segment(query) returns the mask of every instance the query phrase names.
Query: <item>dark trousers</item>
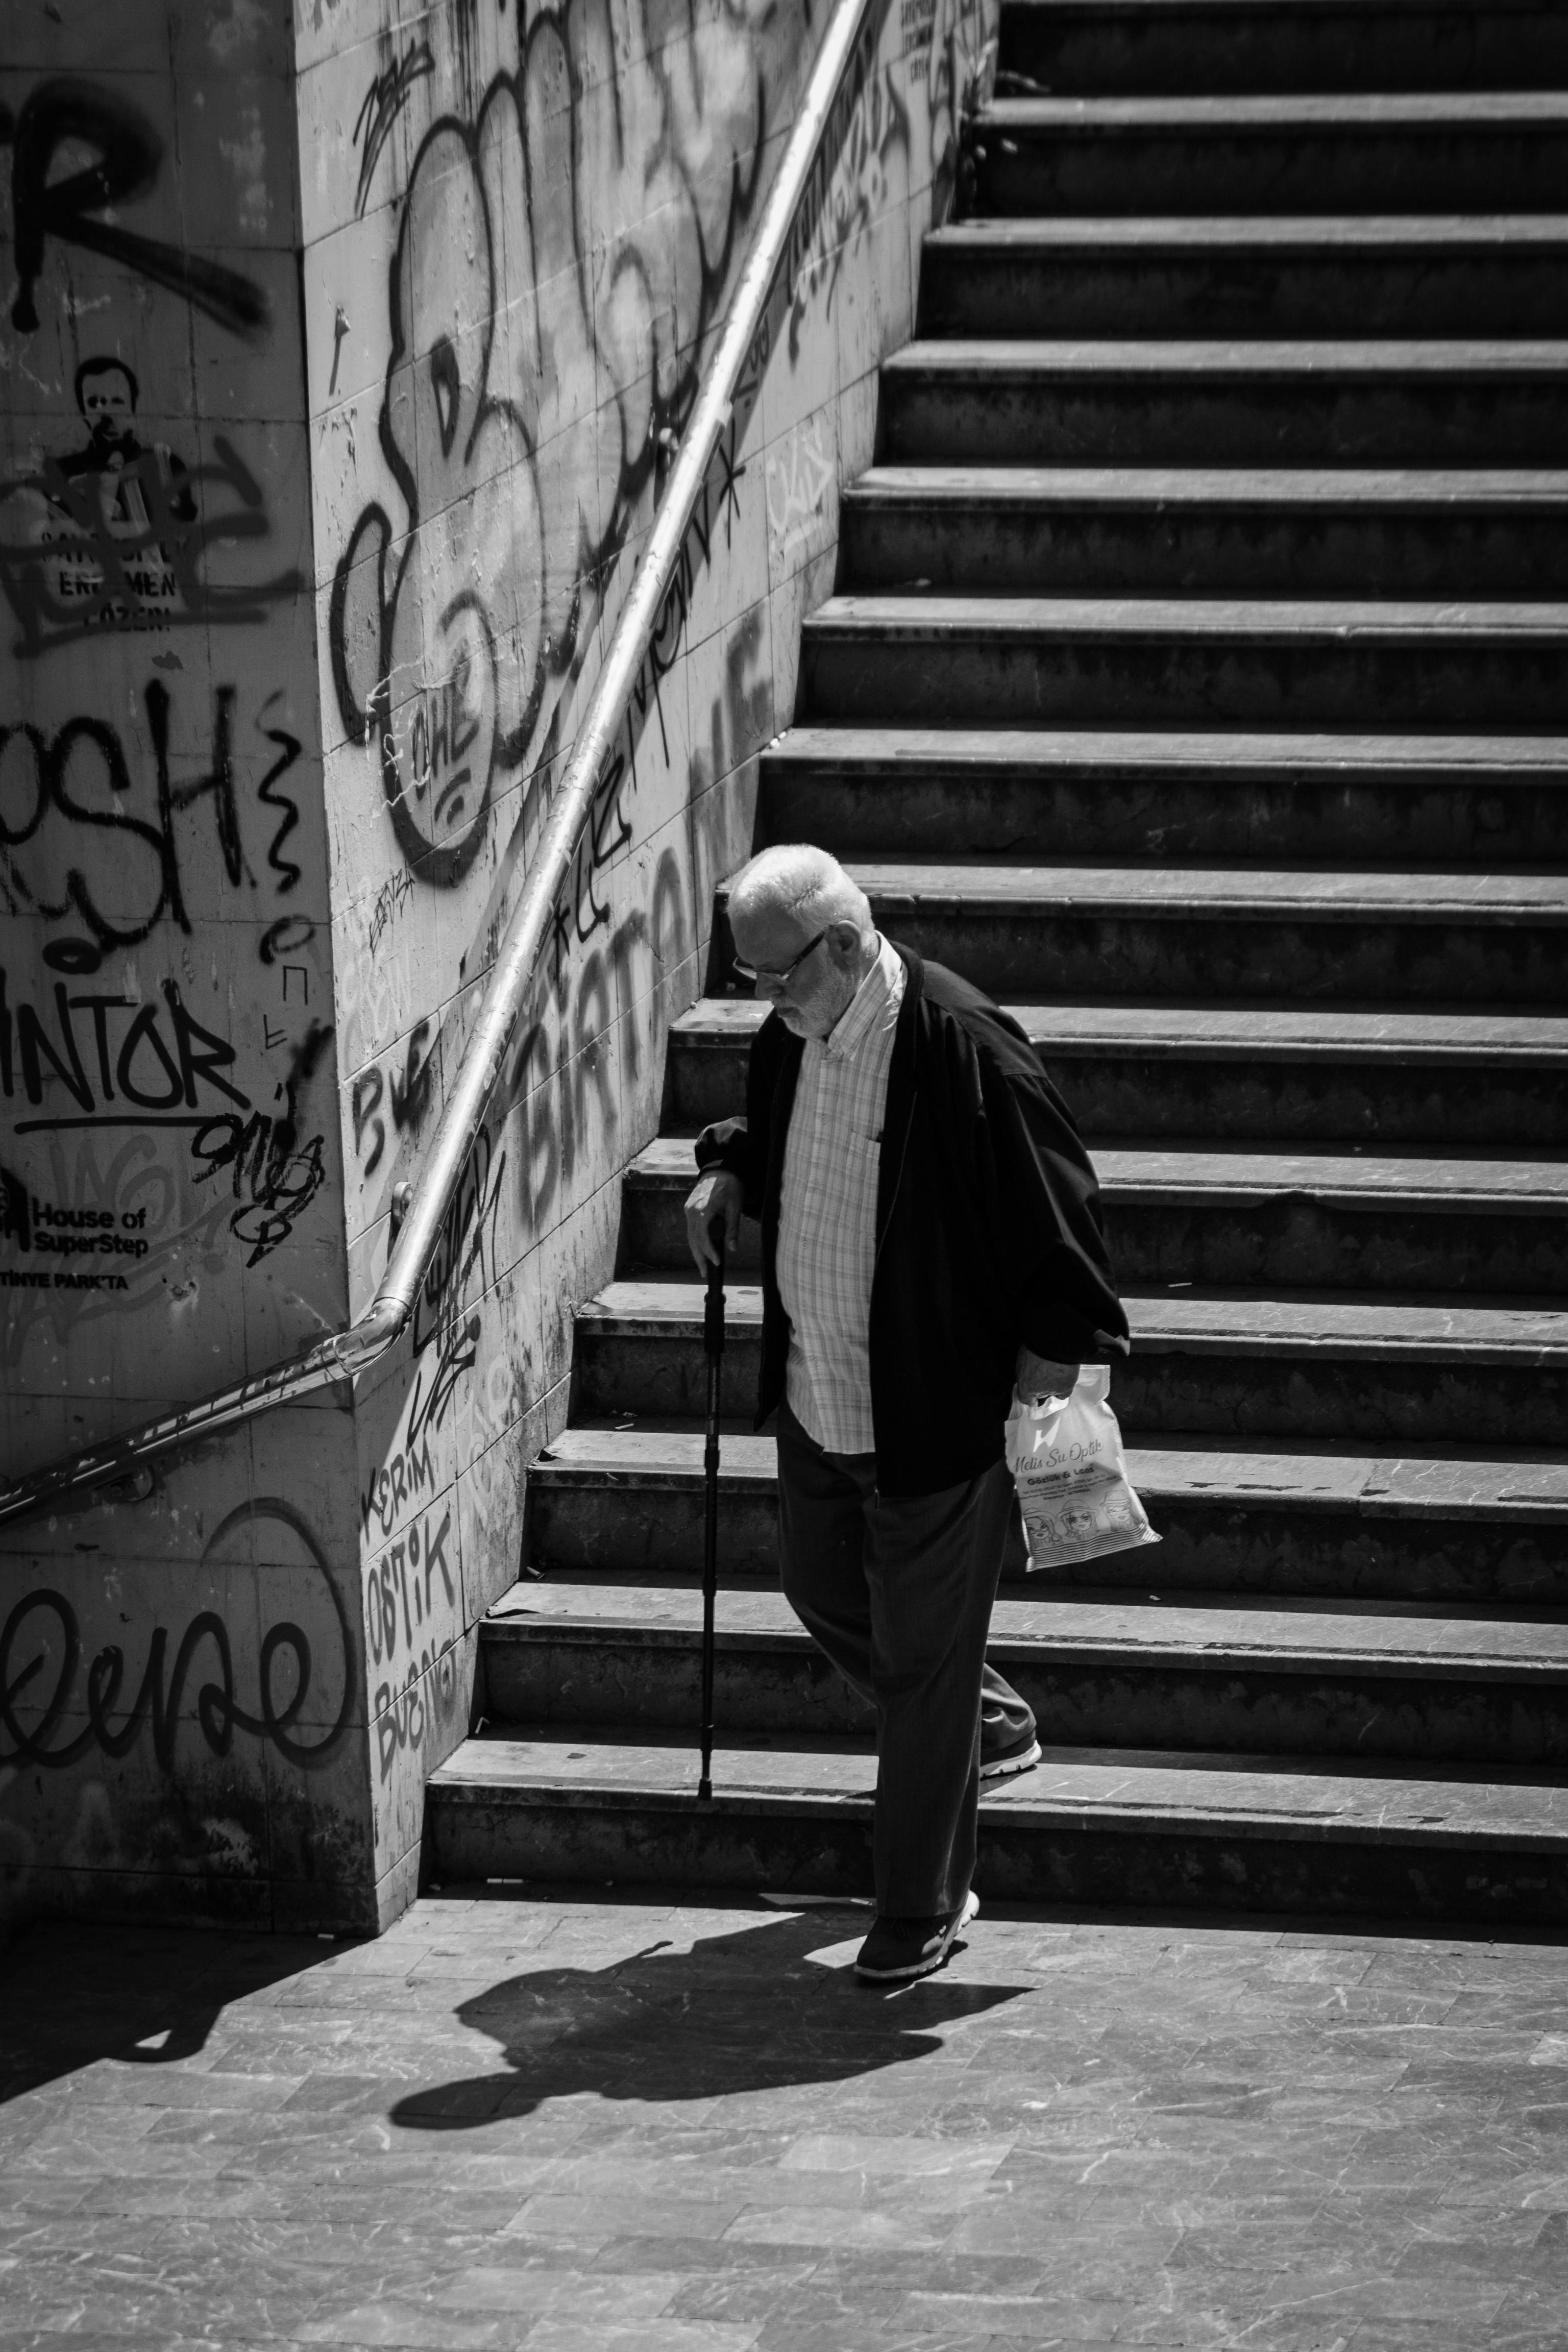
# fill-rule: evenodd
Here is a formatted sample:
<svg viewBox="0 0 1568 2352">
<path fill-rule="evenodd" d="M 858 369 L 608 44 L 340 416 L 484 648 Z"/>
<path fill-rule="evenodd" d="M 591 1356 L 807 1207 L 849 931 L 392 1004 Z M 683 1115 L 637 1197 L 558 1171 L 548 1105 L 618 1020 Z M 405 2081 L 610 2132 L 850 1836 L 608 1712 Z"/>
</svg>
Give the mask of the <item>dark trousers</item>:
<svg viewBox="0 0 1568 2352">
<path fill-rule="evenodd" d="M 955 1908 L 968 1893 L 974 1866 L 981 1750 L 1008 1747 L 1035 1724 L 1030 1707 L 984 1660 L 991 1612 L 1016 1502 L 1012 1475 L 1003 1463 L 971 1482 L 919 1497 L 884 1497 L 876 1489 L 876 1456 L 829 1454 L 811 1439 L 785 1403 L 777 1419 L 782 1578 L 785 1595 L 804 1624 L 840 1673 L 876 1709 L 879 1764 L 873 1833 L 874 1882 L 879 1913 L 926 1917 Z"/>
</svg>

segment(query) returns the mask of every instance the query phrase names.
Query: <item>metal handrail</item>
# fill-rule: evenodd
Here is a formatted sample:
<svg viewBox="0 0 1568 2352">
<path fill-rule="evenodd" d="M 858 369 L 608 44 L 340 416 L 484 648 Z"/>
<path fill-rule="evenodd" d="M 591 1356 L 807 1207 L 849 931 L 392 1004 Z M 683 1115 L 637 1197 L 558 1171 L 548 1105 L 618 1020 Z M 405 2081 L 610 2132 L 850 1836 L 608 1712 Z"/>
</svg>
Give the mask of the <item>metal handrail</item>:
<svg viewBox="0 0 1568 2352">
<path fill-rule="evenodd" d="M 716 347 L 703 373 L 645 547 L 522 890 L 501 940 L 495 967 L 378 1289 L 366 1309 L 343 1330 L 321 1339 L 268 1372 L 31 1474 L 0 1490 L 0 1524 L 87 1488 L 137 1480 L 146 1461 L 197 1437 L 210 1435 L 371 1368 L 406 1328 L 461 1175 L 479 1132 L 550 928 L 552 908 L 591 813 L 601 770 L 621 726 L 746 366 L 805 198 L 842 83 L 877 0 L 837 0 Z"/>
</svg>

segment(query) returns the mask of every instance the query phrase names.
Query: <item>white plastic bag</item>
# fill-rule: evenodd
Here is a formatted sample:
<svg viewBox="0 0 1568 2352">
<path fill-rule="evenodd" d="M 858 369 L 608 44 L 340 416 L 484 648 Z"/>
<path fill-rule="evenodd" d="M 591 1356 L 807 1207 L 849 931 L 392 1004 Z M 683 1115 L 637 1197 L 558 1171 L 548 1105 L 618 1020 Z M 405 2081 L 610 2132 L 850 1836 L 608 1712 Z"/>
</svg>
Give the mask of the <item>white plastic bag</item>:
<svg viewBox="0 0 1568 2352">
<path fill-rule="evenodd" d="M 1121 1430 L 1109 1400 L 1110 1368 L 1102 1364 L 1085 1364 L 1070 1397 L 1029 1404 L 1015 1396 L 1006 1428 L 1006 1459 L 1014 1473 L 1028 1544 L 1030 1571 L 1046 1570 L 1160 1540 L 1127 1476 Z"/>
</svg>

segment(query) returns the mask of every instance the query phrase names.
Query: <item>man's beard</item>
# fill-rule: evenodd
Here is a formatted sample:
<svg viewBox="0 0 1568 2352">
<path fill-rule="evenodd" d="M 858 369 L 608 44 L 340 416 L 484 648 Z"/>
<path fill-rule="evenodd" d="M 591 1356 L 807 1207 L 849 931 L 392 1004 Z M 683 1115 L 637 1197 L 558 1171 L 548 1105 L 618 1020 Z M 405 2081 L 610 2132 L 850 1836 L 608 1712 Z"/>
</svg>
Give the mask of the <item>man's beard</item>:
<svg viewBox="0 0 1568 2352">
<path fill-rule="evenodd" d="M 831 1033 L 853 999 L 855 992 L 853 987 L 847 990 L 820 989 L 804 1006 L 780 1002 L 777 1006 L 780 1016 L 794 1034 L 804 1038 L 823 1040 Z"/>
</svg>

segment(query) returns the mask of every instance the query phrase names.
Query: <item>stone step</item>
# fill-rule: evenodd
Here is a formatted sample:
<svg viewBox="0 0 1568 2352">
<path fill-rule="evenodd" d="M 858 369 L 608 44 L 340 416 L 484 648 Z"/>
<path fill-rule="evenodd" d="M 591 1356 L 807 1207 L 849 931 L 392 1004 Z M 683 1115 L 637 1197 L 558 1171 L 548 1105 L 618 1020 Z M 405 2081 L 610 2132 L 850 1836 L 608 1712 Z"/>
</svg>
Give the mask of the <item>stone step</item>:
<svg viewBox="0 0 1568 2352">
<path fill-rule="evenodd" d="M 1079 466 L 1413 467 L 1559 466 L 1568 446 L 1568 341 L 1166 341 L 917 340 L 882 362 L 879 444 L 888 462 L 905 464 L 1068 464 Z M 1217 333 L 1205 319 L 1194 331 Z"/>
<path fill-rule="evenodd" d="M 1510 91 L 1466 90 L 1448 93 L 1081 98 L 1001 97 L 977 113 L 968 140 L 975 178 L 966 210 L 976 215 L 1405 215 L 1430 211 L 1514 214 L 1561 209 L 1568 182 L 1568 94 L 1523 88 Z"/>
<path fill-rule="evenodd" d="M 1568 1921 L 1568 1790 L 1542 1781 L 1393 1769 L 1337 1773 L 1237 1757 L 1078 1754 L 1053 1751 L 1037 1770 L 992 1788 L 982 1801 L 977 1890 L 985 1897 L 1099 1907 L 1148 1906 L 1477 1922 L 1491 1927 Z M 589 1879 L 769 1891 L 868 1894 L 872 1755 L 866 1749 L 728 1744 L 714 1755 L 714 1798 L 698 1802 L 695 1738 L 609 1739 L 563 1729 L 550 1738 L 471 1738 L 430 1776 L 426 1801 L 434 1863 L 444 1879 Z"/>
<path fill-rule="evenodd" d="M 1342 337 L 1350 330 L 1380 337 L 1532 336 L 1564 325 L 1568 215 L 1342 215 L 1307 221 L 1286 217 L 1118 218 L 968 222 L 931 231 L 923 243 L 917 319 L 921 336 Z"/>
<path fill-rule="evenodd" d="M 1034 86 L 1060 94 L 1263 93 L 1510 90 L 1568 87 L 1568 23 L 1553 0 L 1006 0 L 1001 11 L 999 60 L 1003 87 Z"/>
<path fill-rule="evenodd" d="M 1030 1036 L 1089 1139 L 1311 1141 L 1489 1147 L 1521 1151 L 1568 1146 L 1568 1019 L 1510 1015 L 1120 1005 L 1046 1005 L 1013 1003 L 1006 1008 Z M 768 1008 L 750 998 L 705 999 L 671 1026 L 667 1069 L 665 1127 L 687 1135 L 742 1108 L 749 1045 Z"/>
<path fill-rule="evenodd" d="M 1559 1012 L 1568 993 L 1568 885 L 1552 874 L 1394 873 L 1283 869 L 882 863 L 855 858 L 848 867 L 868 894 L 880 929 L 898 941 L 959 971 L 999 1003 L 1019 997 L 1153 1004 L 1271 1002 L 1282 1009 L 1309 1001 L 1355 1007 Z M 728 924 L 721 895 L 715 922 L 712 970 L 718 992 L 734 977 Z"/>
<path fill-rule="evenodd" d="M 975 593 L 994 596 L 1231 596 L 1560 599 L 1568 595 L 1568 472 L 1106 467 L 876 467 L 842 496 L 840 585 L 858 593 Z"/>
<path fill-rule="evenodd" d="M 1568 1446 L 1568 1312 L 1540 1307 L 1304 1294 L 1284 1299 L 1185 1291 L 1126 1297 L 1134 1352 L 1114 1370 L 1112 1397 L 1123 1431 L 1132 1436 L 1352 1441 L 1358 1447 L 1420 1444 Z M 693 1282 L 627 1279 L 613 1283 L 577 1309 L 573 1417 L 697 1419 L 706 1411 L 701 1286 Z M 731 1284 L 721 1391 L 723 1412 L 739 1418 L 754 1411 L 760 1360 L 761 1293 L 752 1284 Z"/>
<path fill-rule="evenodd" d="M 1301 1155 L 1215 1150 L 1100 1150 L 1096 1153 L 1107 1240 L 1119 1282 L 1157 1289 L 1179 1281 L 1212 1287 L 1306 1288 L 1568 1299 L 1568 1161 L 1510 1161 L 1487 1157 Z M 690 1140 L 661 1138 L 633 1159 L 623 1178 L 622 1259 L 627 1269 L 682 1273 L 690 1266 L 682 1205 L 698 1175 Z M 738 1270 L 760 1265 L 758 1228 L 747 1223 L 734 1263 Z"/>
<path fill-rule="evenodd" d="M 803 714 L 817 724 L 1275 728 L 1562 731 L 1568 721 L 1568 604 L 984 596 L 834 595 L 805 619 L 801 644 Z"/>
<path fill-rule="evenodd" d="M 1568 1760 L 1568 1621 L 1523 1622 L 1411 1612 L 1389 1615 L 1160 1601 L 1085 1594 L 1001 1597 L 993 1612 L 989 1656 L 1031 1706 L 1053 1748 L 1159 1748 L 1560 1771 Z M 481 1625 L 487 1719 L 530 1735 L 547 1726 L 679 1732 L 700 1719 L 701 1592 L 681 1580 L 623 1585 L 600 1578 L 523 1581 Z M 784 1734 L 824 1740 L 874 1732 L 874 1716 L 806 1635 L 782 1593 L 752 1587 L 725 1589 L 716 1601 L 715 1723 L 728 1737 Z"/>
<path fill-rule="evenodd" d="M 1115 730 L 858 728 L 801 724 L 776 739 L 762 755 L 757 843 L 809 839 L 847 856 L 942 855 L 958 840 L 973 854 L 1031 852 L 1060 857 L 1302 862 L 1458 866 L 1473 860 L 1492 867 L 1568 863 L 1568 738 L 1317 735 Z"/>
<path fill-rule="evenodd" d="M 1268 1453 L 1194 1441 L 1183 1446 L 1129 1448 L 1129 1474 L 1163 1539 L 1158 1551 L 1144 1547 L 1023 1580 L 1022 1557 L 1010 1559 L 1007 1588 L 1047 1599 L 1087 1586 L 1179 1599 L 1194 1593 L 1241 1595 L 1276 1603 L 1310 1595 L 1347 1602 L 1418 1603 L 1520 1610 L 1568 1609 L 1568 1466 L 1559 1461 L 1385 1458 L 1331 1452 Z M 565 1430 L 529 1472 L 527 1559 L 535 1570 L 584 1574 L 700 1578 L 704 1546 L 703 1436 L 690 1427 L 595 1426 Z M 724 1433 L 721 1449 L 721 1559 L 726 1576 L 777 1579 L 776 1460 L 773 1438 L 737 1430 Z"/>
</svg>

